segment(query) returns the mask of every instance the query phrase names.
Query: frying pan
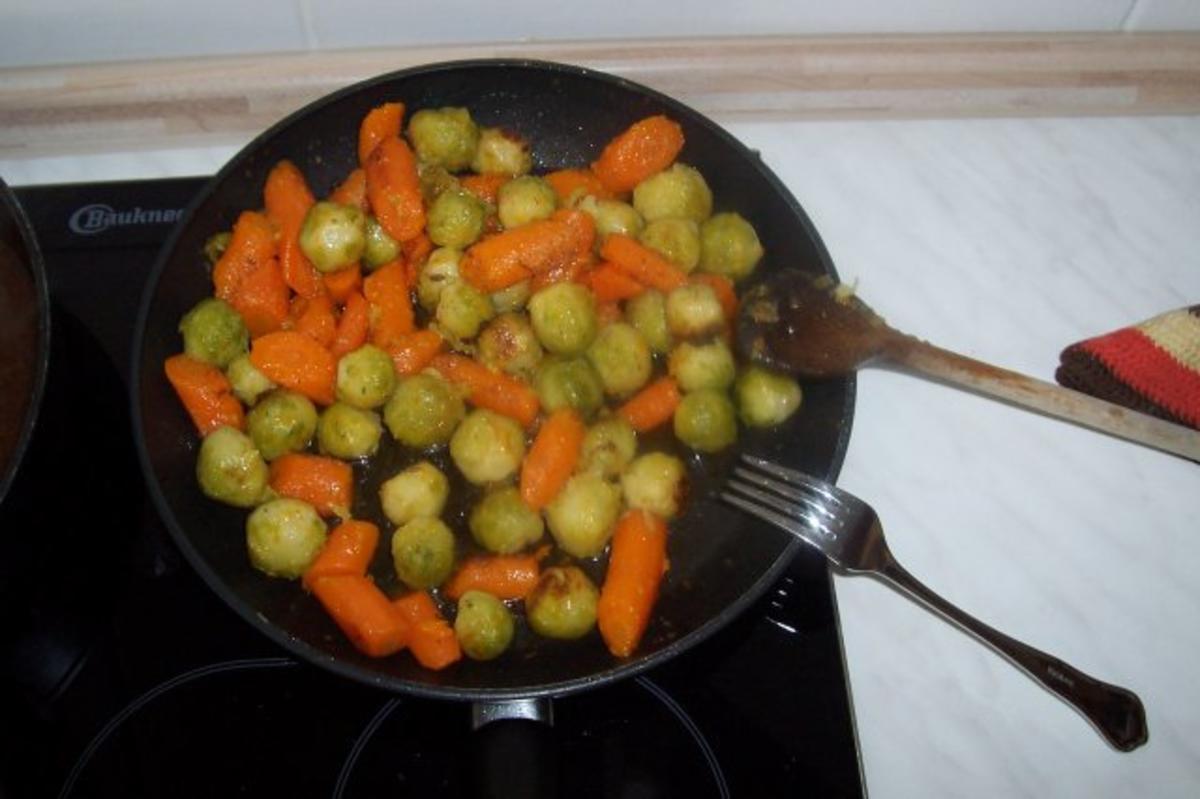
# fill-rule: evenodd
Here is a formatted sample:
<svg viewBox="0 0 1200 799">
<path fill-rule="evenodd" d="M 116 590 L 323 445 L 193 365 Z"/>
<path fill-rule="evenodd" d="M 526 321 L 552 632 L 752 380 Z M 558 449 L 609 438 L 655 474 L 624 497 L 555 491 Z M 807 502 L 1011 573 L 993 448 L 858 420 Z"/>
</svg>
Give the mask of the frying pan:
<svg viewBox="0 0 1200 799">
<path fill-rule="evenodd" d="M 159 256 L 140 307 L 134 351 L 132 396 L 136 438 L 150 491 L 177 544 L 208 585 L 244 619 L 293 654 L 346 677 L 383 688 L 435 698 L 493 702 L 564 695 L 624 678 L 655 666 L 703 640 L 742 611 L 778 578 L 797 548 L 790 538 L 714 501 L 713 488 L 731 468 L 733 454 L 701 459 L 684 453 L 689 470 L 691 498 L 685 514 L 673 522 L 669 547 L 670 567 L 651 625 L 635 656 L 621 661 L 610 656 L 597 634 L 573 643 L 539 639 L 520 626 L 511 651 L 489 663 L 463 661 L 439 673 L 422 669 L 407 655 L 372 660 L 356 652 L 313 599 L 292 582 L 267 578 L 250 567 L 244 544 L 244 512 L 204 498 L 193 475 L 199 441 L 162 373 L 163 360 L 182 349 L 176 328 L 182 314 L 212 290 L 202 251 L 207 236 L 230 228 L 240 210 L 260 207 L 266 173 L 279 159 L 291 159 L 306 175 L 315 194 L 322 197 L 356 165 L 357 126 L 366 111 L 385 101 L 402 100 L 410 113 L 424 107 L 465 106 L 480 124 L 515 130 L 532 143 L 536 172 L 591 163 L 605 142 L 641 117 L 663 113 L 681 123 L 687 142 L 679 159 L 698 168 L 710 183 L 718 210 L 737 210 L 754 224 L 767 253 L 759 268 L 764 272 L 788 266 L 833 275 L 834 267 L 813 226 L 794 198 L 757 156 L 708 119 L 672 99 L 629 81 L 571 66 L 519 60 L 481 60 L 432 65 L 393 73 L 349 87 L 294 113 L 245 146 L 201 191 Z M 806 385 L 804 407 L 785 427 L 760 433 L 743 431 L 737 447 L 832 479 L 840 467 L 850 431 L 855 386 L 849 379 Z M 355 515 L 379 519 L 377 488 L 381 481 L 425 454 L 400 452 L 395 446 L 356 471 Z M 385 544 L 371 570 L 385 590 L 397 591 Z M 451 507 L 446 521 L 462 531 L 465 507 Z M 455 472 L 440 453 L 432 457 L 449 475 Z M 648 446 L 675 447 L 666 437 Z"/>
</svg>

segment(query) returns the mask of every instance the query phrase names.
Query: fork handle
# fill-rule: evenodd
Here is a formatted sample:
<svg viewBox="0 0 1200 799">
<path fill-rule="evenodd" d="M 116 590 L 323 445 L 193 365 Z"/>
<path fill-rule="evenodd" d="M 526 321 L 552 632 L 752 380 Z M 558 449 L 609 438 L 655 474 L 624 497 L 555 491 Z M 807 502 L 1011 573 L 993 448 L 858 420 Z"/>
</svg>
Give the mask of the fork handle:
<svg viewBox="0 0 1200 799">
<path fill-rule="evenodd" d="M 1112 746 L 1121 751 L 1132 751 L 1148 741 L 1148 729 L 1143 705 L 1137 695 L 1127 689 L 1097 680 L 1055 657 L 1010 637 L 980 621 L 938 595 L 906 571 L 889 553 L 875 574 L 987 645 L 1018 667 L 1037 682 L 1080 712 Z"/>
</svg>

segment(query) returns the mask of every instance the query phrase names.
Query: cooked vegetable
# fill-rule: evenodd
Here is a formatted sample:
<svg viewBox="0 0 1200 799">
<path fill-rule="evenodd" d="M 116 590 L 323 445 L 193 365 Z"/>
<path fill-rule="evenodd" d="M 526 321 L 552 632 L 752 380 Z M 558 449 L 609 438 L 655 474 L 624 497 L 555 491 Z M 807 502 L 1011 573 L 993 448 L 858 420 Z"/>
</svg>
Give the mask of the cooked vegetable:
<svg viewBox="0 0 1200 799">
<path fill-rule="evenodd" d="M 536 293 L 529 301 L 529 309 L 532 325 L 541 344 L 550 352 L 561 355 L 581 355 L 592 342 L 597 333 L 597 319 L 592 295 L 584 286 L 574 283 L 558 283 Z"/>
<path fill-rule="evenodd" d="M 365 345 L 345 355 L 337 363 L 336 396 L 339 401 L 359 408 L 368 409 L 380 407 L 387 401 L 395 387 L 396 376 L 391 357 L 381 349 L 370 344 Z"/>
<path fill-rule="evenodd" d="M 469 249 L 460 264 L 460 272 L 465 279 L 481 291 L 492 293 L 540 274 L 567 266 L 590 253 L 595 239 L 594 222 L 582 211 L 559 209 L 548 219 L 534 221 L 484 238 Z"/>
<path fill-rule="evenodd" d="M 434 312 L 439 304 L 441 295 L 445 287 L 459 280 L 459 263 L 462 256 L 461 252 L 452 248 L 442 247 L 433 251 L 421 269 L 417 287 L 419 302 L 426 311 Z"/>
<path fill-rule="evenodd" d="M 253 365 L 247 352 L 239 356 L 229 363 L 225 370 L 225 374 L 236 397 L 247 406 L 253 406 L 259 399 L 263 395 L 275 388 L 274 384 Z"/>
<path fill-rule="evenodd" d="M 375 271 L 364 280 L 363 293 L 370 307 L 371 342 L 386 350 L 390 350 L 396 342 L 414 331 L 415 325 L 408 278 L 404 264 L 400 261 L 393 261 Z"/>
<path fill-rule="evenodd" d="M 671 353 L 668 363 L 668 371 L 685 393 L 701 389 L 711 389 L 722 390 L 727 389 L 734 381 L 736 370 L 733 354 L 724 340 L 719 337 L 702 344 L 694 344 L 690 342 L 681 342 Z"/>
<path fill-rule="evenodd" d="M 283 160 L 275 165 L 268 174 L 264 188 L 264 204 L 266 214 L 278 233 L 278 253 L 282 275 L 287 286 L 303 297 L 314 297 L 321 293 L 320 276 L 302 248 L 300 238 L 301 230 L 306 217 L 316 201 L 303 175 L 291 161 Z"/>
<path fill-rule="evenodd" d="M 367 196 L 366 171 L 362 168 L 358 168 L 351 171 L 346 177 L 330 194 L 328 198 L 331 201 L 341 205 L 349 205 L 359 208 L 365 212 L 370 211 Z"/>
<path fill-rule="evenodd" d="M 535 387 L 541 407 L 550 413 L 566 407 L 573 408 L 584 418 L 590 418 L 603 404 L 603 384 L 591 363 L 586 358 L 562 358 L 555 357 L 544 360 L 535 377 Z"/>
<path fill-rule="evenodd" d="M 356 264 L 338 271 L 322 275 L 321 279 L 325 289 L 327 298 L 334 304 L 340 305 L 346 301 L 352 293 L 361 293 L 363 282 L 363 273 L 360 264 Z"/>
<path fill-rule="evenodd" d="M 479 128 L 472 119 L 468 109 L 459 107 L 445 107 L 437 109 L 422 109 L 413 114 L 409 123 L 408 136 L 419 159 L 423 162 L 440 166 L 451 172 L 463 171 L 470 165 L 476 151 L 480 136 Z"/>
<path fill-rule="evenodd" d="M 450 487 L 448 479 L 436 466 L 427 461 L 420 461 L 395 475 L 380 486 L 379 494 L 384 515 L 394 524 L 401 525 L 420 517 L 439 517 L 448 499 Z"/>
<path fill-rule="evenodd" d="M 334 390 L 336 379 L 336 363 L 331 353 L 312 338 L 298 331 L 279 331 L 256 338 L 251 347 L 250 357 L 253 365 L 269 379 L 278 385 L 300 393 L 319 404 L 328 405 L 334 401 Z"/>
<path fill-rule="evenodd" d="M 732 327 L 735 322 L 739 303 L 733 283 L 729 278 L 719 275 L 709 273 L 697 272 L 690 277 L 691 282 L 709 286 L 714 292 L 720 304 L 727 324 Z"/>
<path fill-rule="evenodd" d="M 482 200 L 470 192 L 448 190 L 441 193 L 429 208 L 427 222 L 428 235 L 435 245 L 463 249 L 476 241 L 482 235 L 487 210 Z"/>
<path fill-rule="evenodd" d="M 638 236 L 639 242 L 659 253 L 686 272 L 690 273 L 698 265 L 700 257 L 700 237 L 698 224 L 691 219 L 669 218 L 662 218 L 648 224 Z"/>
<path fill-rule="evenodd" d="M 523 501 L 519 490 L 512 485 L 490 489 L 471 511 L 468 521 L 470 531 L 475 541 L 481 546 L 491 552 L 504 555 L 516 553 L 539 541 L 544 534 L 544 524 L 538 512 Z"/>
<path fill-rule="evenodd" d="M 440 353 L 444 340 L 436 330 L 424 329 L 407 334 L 393 341 L 388 351 L 397 375 L 404 376 L 415 374 L 430 364 Z"/>
<path fill-rule="evenodd" d="M 588 429 L 583 439 L 578 467 L 578 471 L 592 473 L 607 479 L 618 478 L 635 456 L 637 448 L 637 434 L 630 424 L 621 416 L 614 416 L 597 422 Z"/>
<path fill-rule="evenodd" d="M 666 296 L 665 309 L 668 328 L 673 335 L 683 338 L 694 338 L 706 336 L 724 329 L 725 319 L 723 308 L 712 287 L 702 283 L 692 283 L 675 288 Z"/>
<path fill-rule="evenodd" d="M 483 324 L 492 318 L 494 311 L 489 298 L 464 281 L 453 281 L 442 289 L 437 307 L 436 318 L 441 329 L 452 336 L 462 340 L 474 338 Z"/>
<path fill-rule="evenodd" d="M 737 437 L 736 413 L 731 401 L 724 393 L 710 389 L 702 389 L 685 394 L 674 413 L 674 431 L 677 438 L 692 449 L 707 453 L 717 452 L 734 443 Z"/>
<path fill-rule="evenodd" d="M 670 519 L 678 513 L 684 495 L 686 471 L 684 464 L 677 458 L 661 452 L 649 452 L 634 459 L 621 477 L 621 485 L 626 504 L 630 507 L 649 511 L 664 519 Z"/>
<path fill-rule="evenodd" d="M 304 573 L 302 581 L 305 588 L 312 590 L 316 581 L 322 578 L 337 575 L 365 576 L 377 546 L 380 534 L 377 526 L 367 521 L 346 519 L 331 531 L 317 557 Z"/>
<path fill-rule="evenodd" d="M 532 167 L 532 159 L 528 142 L 518 135 L 500 128 L 491 127 L 481 129 L 477 147 L 471 163 L 471 169 L 478 173 L 514 177 L 528 173 Z"/>
<path fill-rule="evenodd" d="M 612 199 L 614 194 L 604 187 L 594 172 L 590 169 L 567 168 L 548 173 L 543 176 L 554 190 L 562 207 L 572 207 L 586 196 L 593 196 L 599 199 Z"/>
<path fill-rule="evenodd" d="M 617 266 L 631 277 L 644 285 L 664 292 L 668 292 L 687 283 L 687 276 L 683 270 L 654 250 L 623 234 L 612 234 L 605 238 L 601 246 L 600 255 Z"/>
<path fill-rule="evenodd" d="M 215 265 L 220 259 L 229 245 L 232 238 L 231 231 L 224 231 L 212 235 L 206 241 L 203 249 L 206 259 L 210 265 Z"/>
<path fill-rule="evenodd" d="M 205 437 L 201 444 L 197 459 L 196 473 L 198 482 L 203 493 L 213 499 L 237 507 L 253 507 L 266 497 L 268 478 L 267 465 L 249 437 L 234 428 L 222 426 L 215 429 Z"/>
<path fill-rule="evenodd" d="M 384 657 L 399 651 L 409 642 L 411 631 L 407 623 L 396 611 L 386 596 L 372 580 L 362 575 L 341 574 L 322 577 L 312 583 L 311 589 L 328 614 L 357 649 L 370 657 Z"/>
<path fill-rule="evenodd" d="M 581 281 L 591 289 L 597 303 L 601 304 L 620 301 L 636 297 L 646 291 L 646 287 L 617 267 L 608 263 L 602 263 L 582 276 Z"/>
<path fill-rule="evenodd" d="M 285 389 L 279 389 L 268 395 L 246 415 L 246 430 L 262 456 L 268 460 L 273 460 L 288 452 L 298 452 L 307 448 L 316 431 L 318 418 L 317 411 L 309 400 L 302 395 Z"/>
<path fill-rule="evenodd" d="M 578 460 L 586 430 L 578 415 L 570 408 L 563 408 L 553 412 L 541 425 L 521 469 L 520 478 L 520 494 L 524 502 L 534 510 L 541 510 L 554 498 L 573 473 Z"/>
<path fill-rule="evenodd" d="M 509 313 L 524 309 L 532 294 L 531 279 L 526 279 L 498 291 L 492 292 L 489 296 L 497 313 Z"/>
<path fill-rule="evenodd" d="M 431 670 L 440 670 L 460 660 L 462 652 L 453 629 L 441 616 L 436 605 L 425 591 L 417 591 L 392 602 L 393 610 L 409 624 L 409 634 L 408 647 L 419 664 Z"/>
<path fill-rule="evenodd" d="M 335 332 L 334 341 L 330 348 L 331 354 L 336 358 L 354 350 L 366 343 L 370 325 L 370 306 L 361 292 L 356 291 L 350 294 L 345 301 Z"/>
<path fill-rule="evenodd" d="M 376 452 L 379 446 L 382 428 L 379 416 L 374 412 L 338 402 L 325 409 L 318 418 L 317 433 L 318 446 L 321 452 L 341 459 L 355 459 L 368 457 Z"/>
<path fill-rule="evenodd" d="M 439 585 L 445 581 L 453 569 L 455 557 L 455 539 L 453 533 L 440 519 L 428 517 L 416 517 L 397 529 L 391 539 L 391 550 L 395 571 L 400 580 L 412 588 L 431 588 Z"/>
<path fill-rule="evenodd" d="M 548 219 L 554 212 L 557 206 L 557 198 L 551 186 L 542 178 L 530 175 L 525 175 L 513 179 L 505 183 L 499 188 L 497 198 L 497 213 L 503 227 L 510 229 L 534 221 Z"/>
<path fill-rule="evenodd" d="M 538 553 L 521 555 L 513 554 L 469 557 L 442 588 L 443 595 L 452 600 L 456 600 L 468 591 L 475 590 L 485 591 L 501 600 L 512 600 L 524 598 L 537 584 L 540 570 Z"/>
<path fill-rule="evenodd" d="M 246 540 L 251 563 L 257 569 L 271 576 L 291 579 L 300 577 L 315 560 L 325 543 L 327 532 L 325 524 L 312 506 L 298 499 L 281 498 L 271 500 L 256 508 L 249 516 L 246 523 Z"/>
<path fill-rule="evenodd" d="M 572 476 L 545 510 L 547 522 L 551 533 L 559 547 L 568 554 L 580 558 L 589 558 L 599 555 L 607 544 L 621 508 L 621 494 L 620 489 L 596 475 L 585 473 Z"/>
<path fill-rule="evenodd" d="M 630 325 L 622 322 L 616 322 L 603 327 L 587 351 L 587 358 L 595 368 L 607 393 L 612 396 L 623 397 L 633 394 L 649 380 L 653 367 L 650 348 L 637 330 Z"/>
<path fill-rule="evenodd" d="M 673 344 L 666 316 L 665 296 L 657 290 L 648 290 L 629 300 L 626 306 L 625 313 L 627 320 L 642 336 L 654 353 L 662 354 L 668 352 Z"/>
<path fill-rule="evenodd" d="M 240 429 L 245 425 L 242 406 L 233 394 L 230 382 L 222 372 L 215 367 L 193 359 L 183 353 L 169 357 L 164 364 L 165 374 L 199 433 L 204 436 L 223 426 Z"/>
<path fill-rule="evenodd" d="M 464 653 L 474 660 L 491 660 L 501 655 L 511 643 L 514 633 L 515 625 L 511 614 L 503 603 L 495 597 L 482 591 L 473 590 L 467 592 L 459 599 L 454 627 L 456 636 Z"/>
<path fill-rule="evenodd" d="M 359 162 L 365 164 L 373 151 L 385 139 L 392 138 L 400 136 L 405 108 L 404 104 L 399 102 L 387 102 L 371 109 L 360 122 L 357 153 Z"/>
<path fill-rule="evenodd" d="M 469 401 L 477 407 L 491 410 L 515 420 L 526 427 L 532 424 L 538 414 L 539 404 L 537 394 L 521 380 L 501 372 L 494 371 L 471 359 L 460 355 L 446 354 L 437 356 L 430 365 L 453 383 L 466 389 Z"/>
<path fill-rule="evenodd" d="M 701 225 L 701 249 L 700 270 L 724 276 L 736 282 L 745 278 L 751 273 L 763 255 L 763 249 L 753 227 L 736 212 L 717 213 Z"/>
<path fill-rule="evenodd" d="M 711 215 L 713 200 L 711 191 L 700 172 L 694 168 L 677 162 L 669 168 L 650 177 L 638 184 L 633 191 L 633 205 L 647 222 L 668 219 L 690 220 L 699 224 Z"/>
<path fill-rule="evenodd" d="M 406 143 L 400 137 L 386 137 L 375 147 L 364 165 L 369 206 L 383 228 L 391 237 L 402 243 L 418 237 L 425 226 L 426 214 L 416 159 Z"/>
<path fill-rule="evenodd" d="M 601 635 L 610 651 L 617 657 L 627 657 L 633 653 L 648 626 L 651 612 L 666 568 L 666 526 L 661 519 L 646 511 L 634 509 L 627 512 L 617 525 L 607 571 L 597 605 L 597 620 Z"/>
<path fill-rule="evenodd" d="M 373 269 L 392 261 L 399 257 L 401 252 L 400 243 L 389 235 L 374 216 L 367 216 L 365 223 L 365 243 L 362 257 L 368 267 Z"/>
<path fill-rule="evenodd" d="M 768 427 L 780 424 L 787 419 L 801 406 L 802 392 L 798 383 L 789 376 L 771 371 L 757 365 L 748 365 L 737 377 L 734 389 L 739 415 L 744 424 L 753 427 Z"/>
<path fill-rule="evenodd" d="M 663 377 L 650 384 L 618 409 L 618 414 L 623 418 L 639 433 L 654 429 L 673 417 L 681 400 L 678 386 L 673 378 Z"/>
<path fill-rule="evenodd" d="M 422 373 L 402 379 L 384 409 L 384 418 L 391 435 L 400 443 L 412 447 L 423 448 L 447 442 L 466 413 L 464 403 L 459 392 L 443 379 L 435 375 Z"/>
<path fill-rule="evenodd" d="M 623 192 L 631 190 L 644 180 L 669 166 L 683 147 L 684 139 L 682 127 L 662 114 L 645 118 L 635 123 L 607 144 L 592 169 L 603 185 L 612 192 Z"/>
<path fill-rule="evenodd" d="M 325 295 L 319 295 L 311 298 L 297 297 L 292 302 L 290 326 L 293 331 L 304 333 L 327 349 L 331 347 L 335 340 L 337 323 L 331 299 Z"/>
<path fill-rule="evenodd" d="M 327 201 L 322 201 L 314 204 L 305 217 L 299 233 L 300 248 L 316 269 L 324 273 L 334 272 L 354 264 L 362 257 L 366 246 L 366 217 L 360 209 L 352 206 L 343 206 Z"/>
<path fill-rule="evenodd" d="M 278 495 L 302 500 L 312 506 L 323 516 L 338 516 L 344 519 L 349 517 L 349 510 L 353 501 L 353 472 L 349 464 L 336 459 L 301 453 L 287 453 L 272 462 L 269 471 L 271 489 Z"/>
<path fill-rule="evenodd" d="M 532 630 L 543 637 L 572 640 L 580 638 L 590 632 L 596 623 L 599 591 L 583 571 L 573 566 L 547 568 L 543 571 L 535 587 L 525 599 L 526 616 Z"/>
<path fill-rule="evenodd" d="M 543 357 L 543 350 L 530 323 L 524 314 L 510 313 L 503 314 L 491 321 L 479 335 L 477 342 L 479 360 L 491 369 L 502 371 L 526 380 L 532 378 Z"/>
<path fill-rule="evenodd" d="M 476 409 L 467 415 L 453 435 L 450 441 L 450 453 L 453 461 L 468 481 L 480 485 L 502 481 L 517 473 L 525 453 L 524 433 L 522 427 L 510 418 L 486 409 Z"/>
<path fill-rule="evenodd" d="M 275 228 L 265 214 L 255 211 L 243 211 L 234 223 L 229 241 L 217 262 L 213 265 L 212 276 L 215 297 L 231 302 L 247 276 L 273 259 L 277 253 Z"/>
<path fill-rule="evenodd" d="M 615 233 L 636 237 L 645 225 L 643 218 L 633 206 L 627 203 L 610 199 L 599 199 L 589 195 L 578 202 L 575 207 L 589 214 L 595 222 L 597 235 L 602 237 Z"/>
<path fill-rule="evenodd" d="M 228 303 L 215 297 L 202 300 L 181 318 L 179 327 L 184 343 L 184 352 L 193 359 L 224 369 L 234 360 L 247 352 L 249 339 L 248 331 L 241 317 Z"/>
</svg>

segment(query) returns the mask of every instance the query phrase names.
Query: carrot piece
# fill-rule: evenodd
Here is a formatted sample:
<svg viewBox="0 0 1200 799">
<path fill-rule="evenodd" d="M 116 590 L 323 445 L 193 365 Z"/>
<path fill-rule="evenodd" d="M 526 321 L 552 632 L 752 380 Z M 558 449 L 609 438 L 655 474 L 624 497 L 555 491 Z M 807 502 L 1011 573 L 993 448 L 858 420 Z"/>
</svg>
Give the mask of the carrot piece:
<svg viewBox="0 0 1200 799">
<path fill-rule="evenodd" d="M 355 574 L 337 574 L 319 578 L 313 582 L 311 590 L 328 613 L 357 649 L 372 657 L 383 657 L 401 650 L 408 642 L 410 631 L 403 618 L 395 612 L 387 597 L 368 577 Z"/>
<path fill-rule="evenodd" d="M 608 143 L 597 161 L 592 164 L 592 169 L 605 187 L 615 193 L 630 191 L 641 181 L 670 166 L 684 145 L 683 131 L 679 124 L 662 115 L 655 115 L 636 122 Z"/>
<path fill-rule="evenodd" d="M 455 601 L 469 590 L 483 590 L 502 600 L 522 599 L 536 586 L 540 575 L 539 559 L 533 554 L 478 556 L 466 559 L 442 589 L 443 596 Z"/>
<path fill-rule="evenodd" d="M 320 578 L 337 575 L 349 575 L 364 576 L 376 549 L 380 535 L 378 527 L 370 522 L 351 519 L 347 519 L 332 530 L 318 556 L 303 574 L 302 583 L 305 588 L 311 591 L 315 582 Z"/>
<path fill-rule="evenodd" d="M 547 271 L 533 275 L 530 284 L 530 290 L 532 294 L 546 287 L 559 282 L 577 282 L 583 274 L 587 272 L 594 263 L 594 258 L 591 253 L 587 252 L 560 266 L 555 267 Z"/>
<path fill-rule="evenodd" d="M 281 329 L 288 318 L 290 293 L 277 258 L 271 258 L 244 275 L 230 302 L 243 318 L 251 337 L 256 337 Z"/>
<path fill-rule="evenodd" d="M 591 251 L 595 235 L 594 223 L 589 215 L 582 211 L 558 210 L 548 219 L 535 221 L 482 239 L 467 250 L 460 264 L 460 274 L 477 289 L 486 293 L 502 290 L 537 273 L 542 273 L 568 264 Z"/>
<path fill-rule="evenodd" d="M 275 230 L 266 216 L 260 212 L 248 211 L 240 214 L 233 227 L 230 241 L 225 251 L 214 266 L 212 274 L 216 296 L 227 301 L 231 300 L 245 276 L 273 258 L 276 253 Z"/>
<path fill-rule="evenodd" d="M 650 512 L 633 508 L 619 520 L 613 537 L 609 562 L 597 607 L 597 622 L 602 637 L 610 651 L 617 657 L 627 657 L 634 651 L 645 632 L 666 566 L 666 550 L 667 528 L 665 522 Z"/>
<path fill-rule="evenodd" d="M 705 273 L 697 273 L 690 276 L 691 282 L 709 285 L 714 291 L 721 305 L 727 322 L 731 323 L 736 319 L 739 303 L 733 283 L 727 278 L 721 275 Z"/>
<path fill-rule="evenodd" d="M 336 458 L 300 453 L 286 453 L 270 463 L 269 486 L 279 495 L 302 500 L 312 505 L 323 516 L 335 515 L 344 518 L 349 518 L 349 509 L 353 500 L 353 470 L 349 464 Z"/>
<path fill-rule="evenodd" d="M 422 621 L 441 619 L 442 617 L 436 603 L 427 591 L 417 590 L 391 601 L 394 612 L 398 613 L 409 625 L 414 627 Z"/>
<path fill-rule="evenodd" d="M 642 284 L 659 290 L 665 293 L 688 283 L 687 275 L 671 262 L 655 251 L 647 247 L 631 237 L 623 234 L 612 234 L 606 237 L 600 251 L 601 256 L 611 262 L 619 269 Z"/>
<path fill-rule="evenodd" d="M 522 466 L 519 480 L 521 496 L 525 503 L 535 510 L 540 510 L 552 501 L 572 474 L 578 461 L 586 429 L 579 417 L 571 408 L 562 408 L 553 412 L 542 424 L 527 454 Z"/>
<path fill-rule="evenodd" d="M 401 260 L 395 260 L 379 268 L 363 281 L 363 293 L 370 306 L 370 323 L 372 342 L 388 351 L 401 337 L 414 331 L 414 317 L 408 281 L 404 264 Z"/>
<path fill-rule="evenodd" d="M 419 235 L 425 226 L 425 211 L 415 156 L 406 143 L 398 137 L 392 136 L 382 140 L 370 154 L 365 164 L 368 200 L 371 208 L 384 230 L 398 241 L 405 242 Z"/>
<path fill-rule="evenodd" d="M 364 117 L 360 125 L 358 144 L 358 156 L 360 164 L 365 164 L 373 151 L 384 139 L 397 137 L 400 135 L 405 109 L 404 104 L 399 102 L 387 102 L 370 110 Z"/>
<path fill-rule="evenodd" d="M 468 400 L 474 405 L 494 411 L 514 419 L 527 427 L 536 419 L 540 407 L 536 392 L 520 379 L 504 373 L 494 371 L 467 357 L 448 353 L 435 356 L 430 365 L 451 382 L 464 386 L 469 391 Z"/>
<path fill-rule="evenodd" d="M 168 380 L 174 389 L 199 432 L 203 436 L 222 426 L 227 426 L 242 429 L 244 425 L 244 415 L 242 406 L 232 391 L 231 384 L 225 375 L 216 367 L 182 354 L 178 354 L 165 359 L 164 370 Z"/>
<path fill-rule="evenodd" d="M 679 389 L 675 380 L 670 377 L 663 377 L 644 388 L 620 407 L 617 412 L 638 432 L 646 432 L 671 419 L 681 399 Z"/>
<path fill-rule="evenodd" d="M 391 347 L 387 350 L 393 361 L 398 375 L 409 375 L 418 373 L 431 363 L 441 350 L 443 343 L 441 335 L 432 329 L 423 329 L 402 336 L 393 341 Z"/>
<path fill-rule="evenodd" d="M 427 592 L 417 591 L 392 601 L 393 613 L 408 623 L 410 632 L 408 644 L 413 656 L 423 667 L 439 670 L 461 659 L 462 653 L 453 629 L 441 615 L 436 605 Z"/>
<path fill-rule="evenodd" d="M 279 255 L 284 279 L 289 287 L 302 296 L 311 297 L 324 292 L 319 273 L 304 254 L 299 245 L 299 233 L 309 209 L 314 205 L 315 199 L 299 169 L 291 161 L 283 160 L 276 164 L 268 174 L 264 190 L 264 200 L 267 216 L 278 231 Z"/>
<path fill-rule="evenodd" d="M 328 349 L 306 334 L 296 331 L 277 331 L 255 339 L 252 344 L 250 355 L 251 363 L 273 382 L 297 392 L 322 405 L 333 404 L 336 373 L 336 361 Z"/>
<path fill-rule="evenodd" d="M 402 243 L 401 249 L 406 265 L 410 285 L 415 285 L 419 275 L 419 268 L 428 258 L 434 248 L 434 244 L 427 234 L 423 232 L 412 239 Z"/>
<path fill-rule="evenodd" d="M 298 297 L 293 301 L 292 314 L 292 329 L 310 336 L 326 348 L 330 348 L 336 339 L 337 323 L 331 299 L 325 295 L 320 295 L 309 298 Z"/>
<path fill-rule="evenodd" d="M 589 195 L 595 196 L 599 199 L 610 199 L 614 196 L 604 185 L 593 171 L 589 169 L 563 169 L 548 173 L 543 176 L 555 192 L 561 205 L 569 207 L 577 200 Z"/>
<path fill-rule="evenodd" d="M 327 294 L 335 303 L 344 303 L 350 294 L 361 290 L 363 277 L 361 267 L 357 264 L 321 276 Z"/>
<path fill-rule="evenodd" d="M 589 286 L 599 303 L 622 301 L 637 296 L 647 290 L 644 285 L 610 262 L 604 262 L 583 276 L 581 281 Z"/>
<path fill-rule="evenodd" d="M 492 205 L 497 204 L 499 188 L 511 179 L 509 175 L 496 173 L 487 174 L 470 174 L 459 177 L 459 182 L 462 188 L 470 192 L 483 201 Z"/>
<path fill-rule="evenodd" d="M 338 322 L 333 343 L 330 348 L 332 355 L 337 358 L 360 347 L 366 342 L 370 324 L 370 306 L 362 294 L 356 291 L 347 297 Z"/>
<path fill-rule="evenodd" d="M 350 172 L 347 176 L 330 194 L 328 200 L 343 205 L 356 207 L 365 212 L 369 209 L 367 195 L 366 173 L 364 169 L 358 168 Z"/>
</svg>

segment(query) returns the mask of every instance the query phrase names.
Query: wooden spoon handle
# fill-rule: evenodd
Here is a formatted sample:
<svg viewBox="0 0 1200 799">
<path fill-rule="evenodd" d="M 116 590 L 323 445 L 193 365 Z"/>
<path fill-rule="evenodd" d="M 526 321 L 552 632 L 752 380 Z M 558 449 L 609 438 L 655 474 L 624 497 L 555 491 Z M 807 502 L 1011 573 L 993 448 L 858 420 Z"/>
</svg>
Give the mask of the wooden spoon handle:
<svg viewBox="0 0 1200 799">
<path fill-rule="evenodd" d="M 886 358 L 913 371 L 1048 415 L 1200 462 L 1200 431 L 1166 421 L 1051 383 L 998 367 L 943 349 L 909 336 L 899 336 L 889 341 L 882 354 Z"/>
</svg>

